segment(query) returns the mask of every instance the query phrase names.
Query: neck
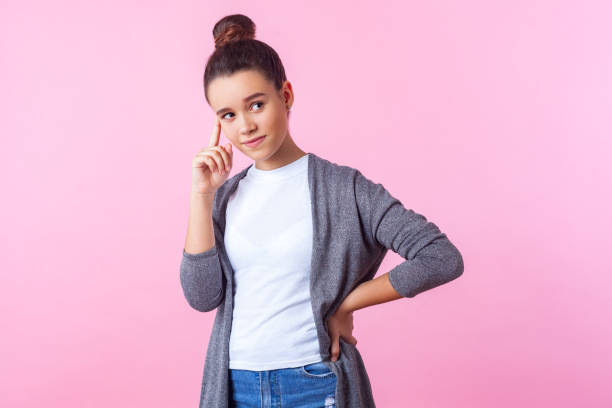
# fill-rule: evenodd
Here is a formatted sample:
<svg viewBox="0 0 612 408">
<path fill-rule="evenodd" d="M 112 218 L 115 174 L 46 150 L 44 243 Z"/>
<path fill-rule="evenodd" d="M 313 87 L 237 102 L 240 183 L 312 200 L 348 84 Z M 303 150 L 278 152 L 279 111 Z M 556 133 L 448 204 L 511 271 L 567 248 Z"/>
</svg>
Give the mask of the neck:
<svg viewBox="0 0 612 408">
<path fill-rule="evenodd" d="M 255 161 L 255 168 L 262 170 L 273 170 L 293 162 L 298 159 L 304 156 L 306 153 L 295 144 L 289 133 L 287 133 L 284 141 L 277 151 L 268 158 Z"/>
</svg>

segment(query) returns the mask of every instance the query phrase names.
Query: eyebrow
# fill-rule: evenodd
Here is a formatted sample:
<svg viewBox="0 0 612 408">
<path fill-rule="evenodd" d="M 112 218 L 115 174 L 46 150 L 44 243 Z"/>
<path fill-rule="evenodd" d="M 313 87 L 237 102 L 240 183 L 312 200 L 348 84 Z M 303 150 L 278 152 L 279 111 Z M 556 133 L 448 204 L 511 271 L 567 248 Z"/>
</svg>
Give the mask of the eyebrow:
<svg viewBox="0 0 612 408">
<path fill-rule="evenodd" d="M 262 96 L 265 96 L 266 94 L 262 92 L 256 92 L 247 97 L 243 99 L 243 102 L 246 102 L 254 98 Z M 228 108 L 222 108 L 216 112 L 217 115 L 221 114 L 232 109 Z"/>
</svg>

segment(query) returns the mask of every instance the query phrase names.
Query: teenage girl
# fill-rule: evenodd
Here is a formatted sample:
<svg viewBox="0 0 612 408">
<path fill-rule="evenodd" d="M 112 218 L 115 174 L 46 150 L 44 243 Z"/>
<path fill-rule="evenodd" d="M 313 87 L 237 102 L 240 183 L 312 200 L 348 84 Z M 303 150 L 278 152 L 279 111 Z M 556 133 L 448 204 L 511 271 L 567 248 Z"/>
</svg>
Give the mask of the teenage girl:
<svg viewBox="0 0 612 408">
<path fill-rule="evenodd" d="M 204 76 L 205 98 L 217 117 L 208 146 L 199 151 L 194 158 L 189 222 L 180 279 L 188 300 L 198 310 L 209 311 L 220 305 L 224 296 L 231 296 L 231 332 L 226 311 L 219 311 L 215 323 L 216 337 L 229 336 L 229 351 L 220 337 L 211 339 L 205 368 L 200 407 L 267 407 L 278 406 L 298 408 L 333 407 L 342 400 L 342 408 L 375 407 L 364 366 L 355 348 L 357 341 L 353 335 L 353 311 L 366 306 L 410 296 L 460 276 L 463 267 L 460 255 L 436 226 L 420 215 L 405 209 L 381 187 L 362 177 L 357 177 L 362 209 L 374 207 L 371 214 L 384 212 L 386 217 L 376 229 L 376 238 L 407 258 L 428 245 L 428 252 L 418 264 L 406 262 L 410 270 L 398 268 L 390 275 L 384 275 L 359 287 L 359 296 L 349 296 L 325 321 L 326 333 L 318 316 L 313 315 L 315 301 L 330 306 L 333 287 L 339 292 L 352 282 L 329 273 L 321 276 L 330 282 L 319 282 L 315 292 L 311 292 L 309 275 L 318 271 L 310 271 L 312 250 L 306 243 L 312 242 L 311 206 L 322 206 L 323 196 L 311 203 L 309 191 L 309 163 L 317 163 L 317 182 L 325 182 L 338 168 L 325 161 L 298 148 L 289 131 L 289 114 L 295 96 L 277 53 L 265 43 L 254 39 L 255 25 L 247 16 L 237 14 L 223 17 L 214 27 L 215 51 L 208 60 Z M 370 280 L 385 254 L 380 250 L 374 259 L 357 244 L 367 239 L 353 235 L 354 245 L 349 256 L 338 248 L 346 244 L 338 238 L 324 251 L 338 258 L 354 256 L 370 263 Z M 231 192 L 218 194 L 227 184 L 235 147 L 254 161 Z M 359 217 L 353 214 L 356 204 L 339 202 L 334 211 L 324 206 L 320 213 L 334 213 L 328 217 Z M 231 260 L 232 293 L 224 293 L 220 264 Z M 357 225 L 353 234 L 374 223 L 350 224 L 331 218 L 330 227 Z M 326 260 L 318 269 L 346 269 Z M 219 145 L 221 129 L 231 143 Z M 229 370 L 222 369 L 229 352 Z M 215 238 L 215 230 L 219 233 L 221 224 L 225 233 Z M 319 229 L 328 220 L 322 218 L 317 224 Z M 394 229 L 401 224 L 406 226 L 403 231 Z"/>
</svg>

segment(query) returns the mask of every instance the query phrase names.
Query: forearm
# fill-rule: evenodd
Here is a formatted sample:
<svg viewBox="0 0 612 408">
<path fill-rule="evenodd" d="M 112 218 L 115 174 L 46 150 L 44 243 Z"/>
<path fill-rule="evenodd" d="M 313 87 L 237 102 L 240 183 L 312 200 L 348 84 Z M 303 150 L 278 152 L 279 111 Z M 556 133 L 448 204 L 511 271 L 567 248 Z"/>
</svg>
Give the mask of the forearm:
<svg viewBox="0 0 612 408">
<path fill-rule="evenodd" d="M 213 247 L 215 243 L 212 214 L 214 195 L 204 195 L 191 192 L 190 198 L 190 208 L 187 235 L 184 248 L 187 253 L 194 254 L 205 252 Z"/>
<path fill-rule="evenodd" d="M 204 195 L 192 192 L 190 198 L 190 209 L 187 235 L 180 268 L 180 281 L 187 301 L 194 309 L 205 312 L 215 309 L 221 302 L 225 294 L 224 290 L 225 286 L 221 267 L 215 242 L 212 211 L 214 204 L 214 195 Z"/>
<path fill-rule="evenodd" d="M 402 296 L 394 289 L 389 280 L 389 274 L 386 273 L 376 278 L 363 283 L 355 288 L 345 299 L 340 307 L 344 312 L 352 312 L 366 307 L 388 302 L 402 298 Z"/>
</svg>

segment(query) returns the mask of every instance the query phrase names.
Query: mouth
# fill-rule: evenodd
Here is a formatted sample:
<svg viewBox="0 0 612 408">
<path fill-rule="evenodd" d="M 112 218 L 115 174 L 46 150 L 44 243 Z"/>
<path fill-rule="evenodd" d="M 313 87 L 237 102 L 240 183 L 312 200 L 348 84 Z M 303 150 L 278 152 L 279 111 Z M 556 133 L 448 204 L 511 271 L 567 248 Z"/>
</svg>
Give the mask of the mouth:
<svg viewBox="0 0 612 408">
<path fill-rule="evenodd" d="M 242 143 L 248 146 L 253 146 L 257 144 L 267 136 L 265 135 L 258 137 Z"/>
</svg>

